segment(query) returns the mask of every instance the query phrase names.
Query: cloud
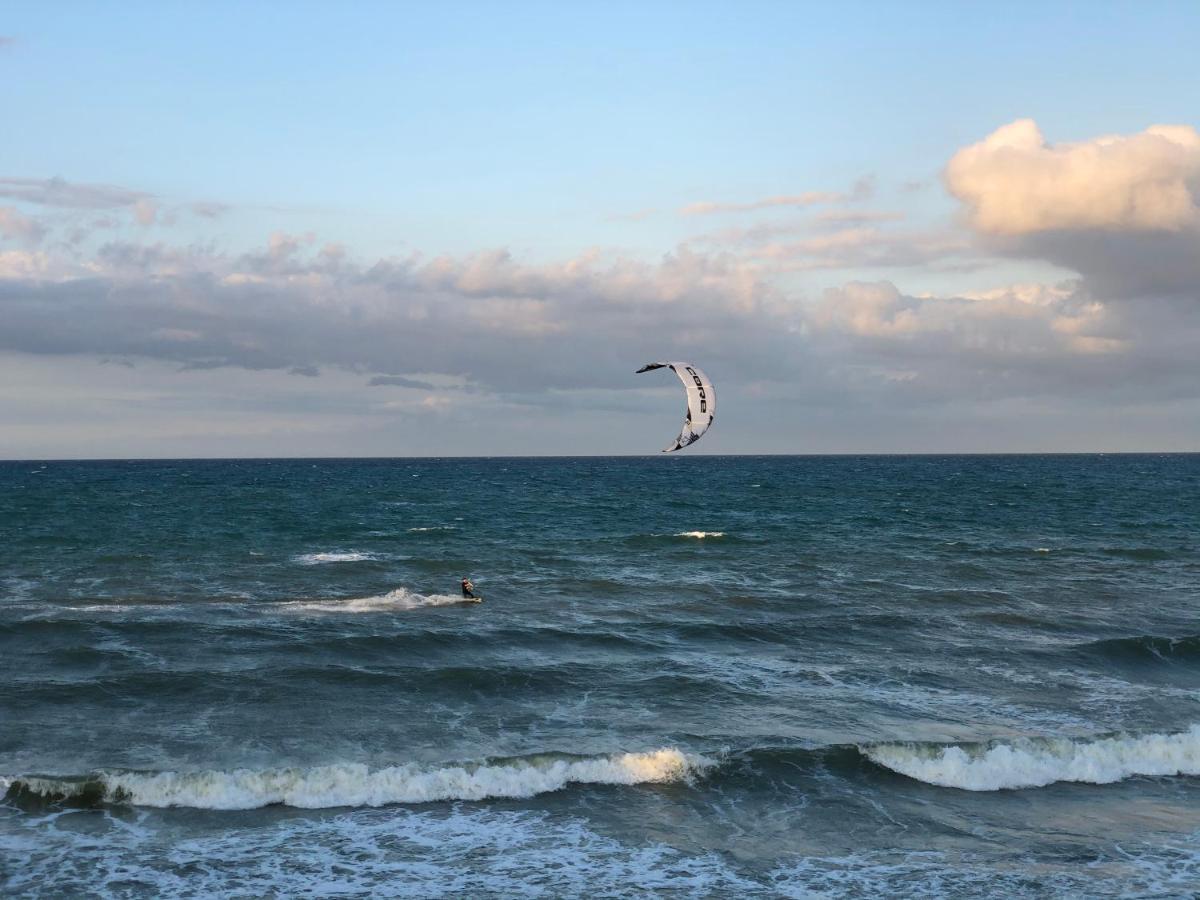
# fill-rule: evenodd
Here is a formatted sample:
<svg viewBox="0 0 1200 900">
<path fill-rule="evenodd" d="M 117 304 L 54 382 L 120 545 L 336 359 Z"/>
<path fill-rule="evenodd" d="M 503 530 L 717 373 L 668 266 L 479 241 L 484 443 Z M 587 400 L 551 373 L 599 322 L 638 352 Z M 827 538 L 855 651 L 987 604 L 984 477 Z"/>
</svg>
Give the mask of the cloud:
<svg viewBox="0 0 1200 900">
<path fill-rule="evenodd" d="M 707 215 L 721 213 L 754 211 L 782 207 L 802 208 L 814 205 L 866 200 L 873 196 L 876 189 L 876 179 L 872 174 L 859 178 L 848 192 L 812 191 L 799 194 L 773 196 L 749 202 L 737 203 L 726 202 L 724 203 L 705 201 L 688 204 L 680 210 L 681 214 L 687 216 Z"/>
<path fill-rule="evenodd" d="M 44 226 L 32 219 L 23 215 L 13 207 L 0 207 L 0 238 L 18 240 L 28 244 L 35 245 L 41 242 L 46 232 Z"/>
<path fill-rule="evenodd" d="M 188 208 L 195 216 L 208 219 L 215 219 L 224 215 L 229 211 L 230 207 L 225 204 L 214 202 L 197 202 L 189 205 Z"/>
<path fill-rule="evenodd" d="M 945 178 L 948 190 L 967 205 L 973 226 L 982 233 L 1010 236 L 1064 230 L 1160 231 L 1173 232 L 1194 228 L 1200 220 L 1200 135 L 1190 126 L 1158 125 L 1131 136 L 1105 136 L 1081 142 L 1050 145 L 1033 120 L 1023 119 L 1004 126 L 980 142 L 957 152 L 946 167 Z"/>
<path fill-rule="evenodd" d="M 412 389 L 432 391 L 436 389 L 432 383 L 401 376 L 375 376 L 370 379 L 368 383 L 371 386 L 396 386 Z"/>
<path fill-rule="evenodd" d="M 986 264 L 968 235 L 946 230 L 914 230 L 894 231 L 871 226 L 856 226 L 837 230 L 794 241 L 772 241 L 747 251 L 748 257 L 770 263 L 780 271 L 808 271 L 826 269 L 856 269 L 886 267 L 943 266 L 953 263 L 960 269 L 976 268 Z"/>
<path fill-rule="evenodd" d="M 847 383 L 856 381 L 864 392 L 887 390 L 899 401 L 917 402 L 1048 396 L 1070 397 L 1072 403 L 1121 399 L 1142 402 L 1166 396 L 1195 396 L 1194 345 L 1200 338 L 1200 309 L 1165 298 L 1146 301 L 1135 310 L 1127 304 L 1099 302 L 1078 279 L 1054 285 L 1027 284 L 957 296 L 907 296 L 889 282 L 853 282 L 827 292 L 814 307 L 807 323 L 818 338 L 810 344 Z"/>
<path fill-rule="evenodd" d="M 844 226 L 901 221 L 906 218 L 905 213 L 893 211 L 861 210 L 829 210 L 818 215 L 815 220 L 821 225 L 834 226 Z"/>
<path fill-rule="evenodd" d="M 1105 136 L 1074 143 L 1048 145 L 1034 121 L 1020 120 L 997 130 L 986 139 L 955 154 L 944 171 L 947 188 L 963 202 L 971 225 L 993 251 L 1017 257 L 1044 259 L 1080 273 L 1092 294 L 1111 300 L 1168 295 L 1200 295 L 1200 134 L 1187 125 L 1153 126 L 1138 134 Z"/>
<path fill-rule="evenodd" d="M 38 205 L 76 209 L 109 209 L 134 206 L 140 201 L 152 199 L 152 194 L 109 185 L 73 183 L 60 178 L 40 179 L 0 177 L 0 198 Z"/>
<path fill-rule="evenodd" d="M 0 279 L 0 350 L 158 359 L 193 369 L 236 367 L 254 370 L 338 367 L 371 377 L 404 378 L 412 372 L 459 376 L 492 392 L 527 392 L 621 384 L 631 367 L 657 355 L 706 351 L 715 359 L 740 359 L 744 365 L 771 347 L 785 348 L 787 309 L 781 298 L 745 264 L 723 254 L 704 255 L 681 249 L 651 263 L 591 251 L 562 262 L 532 266 L 501 250 L 458 257 L 406 257 L 361 264 L 317 246 L 310 237 L 276 233 L 265 250 L 239 255 L 220 254 L 209 248 L 111 242 L 88 260 L 51 259 L 25 252 L 6 261 L 9 277 Z"/>
<path fill-rule="evenodd" d="M 1105 404 L 1110 396 L 1193 396 L 1200 325 L 1193 226 L 1142 228 L 1135 216 L 1099 226 L 1080 213 L 1064 219 L 1074 224 L 1020 231 L 988 231 L 974 210 L 996 206 L 991 190 L 1026 191 L 1027 205 L 1036 210 L 1045 179 L 1031 176 L 1026 188 L 990 181 L 972 168 L 976 193 L 961 194 L 971 228 L 894 226 L 892 214 L 852 208 L 710 234 L 649 260 L 595 248 L 560 261 L 533 263 L 503 248 L 458 255 L 407 255 L 367 261 L 314 235 L 276 231 L 250 252 L 226 252 L 211 244 L 113 240 L 92 251 L 58 245 L 0 250 L 0 351 L 130 360 L 208 378 L 233 370 L 253 370 L 258 378 L 318 386 L 335 379 L 435 394 L 429 401 L 406 391 L 364 391 L 366 406 L 405 413 L 436 412 L 447 419 L 502 402 L 526 412 L 634 386 L 632 370 L 650 358 L 676 357 L 702 359 L 726 388 L 767 405 L 782 403 L 837 408 L 867 402 L 892 411 L 984 399 L 1054 396 Z M 925 271 L 983 265 L 989 252 L 1059 262 L 1080 275 L 1055 285 L 1010 286 L 938 296 L 907 293 L 889 282 L 853 280 L 817 296 L 806 294 L 803 272 L 913 266 Z M 43 204 L 99 203 L 104 191 L 76 191 L 77 185 L 7 180 L 7 189 L 42 198 Z M 157 197 L 130 191 L 126 208 L 152 222 L 164 221 Z M 733 205 L 747 210 L 794 204 L 800 195 Z M 874 183 L 865 181 L 835 202 L 871 196 Z M 1150 289 L 1157 277 L 1192 291 Z M 1116 297 L 1119 277 L 1129 289 Z M 999 166 L 1006 177 L 1021 168 Z"/>
<path fill-rule="evenodd" d="M 158 205 L 153 201 L 147 198 L 140 198 L 133 205 L 133 214 L 136 221 L 140 224 L 145 226 L 154 224 L 158 215 Z"/>
<path fill-rule="evenodd" d="M 691 203 L 680 210 L 681 214 L 688 216 L 707 215 L 717 213 L 752 211 L 777 207 L 805 207 L 818 204 L 838 202 L 844 200 L 846 195 L 834 192 L 807 192 L 802 194 L 773 196 L 750 202 L 740 203 L 721 203 L 705 201 Z"/>
<path fill-rule="evenodd" d="M 1121 390 L 1194 391 L 1194 348 L 1200 340 L 1200 309 L 1167 300 L 1148 301 L 1136 312 L 1094 296 L 1083 281 L 1007 287 L 954 296 L 915 296 L 887 282 L 851 282 L 812 299 L 773 286 L 755 263 L 724 253 L 703 254 L 682 248 L 649 263 L 592 250 L 560 263 L 530 264 L 503 250 L 454 257 L 402 257 L 361 264 L 341 254 L 334 266 L 315 238 L 276 233 L 263 250 L 232 256 L 206 248 L 112 243 L 91 259 L 72 262 L 22 250 L 0 282 L 0 351 L 162 361 L 193 372 L 233 368 L 317 376 L 322 370 L 357 373 L 361 384 L 491 396 L 530 406 L 553 404 L 563 391 L 632 389 L 631 371 L 647 359 L 669 356 L 701 359 L 728 384 L 770 383 L 811 403 L 848 403 L 894 396 L 898 403 L 958 402 L 964 399 L 1046 395 L 1102 397 L 1118 380 Z M 843 252 L 836 242 L 807 252 Z M 840 238 L 857 253 L 859 238 Z"/>
</svg>

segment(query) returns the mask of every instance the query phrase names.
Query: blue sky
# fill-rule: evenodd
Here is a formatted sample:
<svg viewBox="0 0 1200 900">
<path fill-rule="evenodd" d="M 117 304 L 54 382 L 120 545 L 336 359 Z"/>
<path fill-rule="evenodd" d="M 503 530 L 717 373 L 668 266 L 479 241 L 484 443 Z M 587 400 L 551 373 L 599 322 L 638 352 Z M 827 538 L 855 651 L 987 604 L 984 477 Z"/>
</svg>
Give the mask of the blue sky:
<svg viewBox="0 0 1200 900">
<path fill-rule="evenodd" d="M 85 4 L 9 3 L 0 8 L 1 177 L 116 187 L 143 195 L 156 211 L 151 220 L 83 221 L 92 214 L 14 196 L 1 200 L 23 224 L 0 248 L 54 257 L 39 282 L 74 283 L 104 246 L 196 248 L 231 257 L 264 249 L 273 233 L 298 237 L 303 254 L 335 242 L 365 270 L 380 259 L 447 256 L 459 261 L 502 249 L 523 266 L 554 266 L 591 251 L 652 266 L 682 248 L 714 257 L 731 252 L 729 229 L 763 227 L 833 231 L 811 216 L 841 210 L 914 233 L 981 237 L 964 224 L 972 209 L 943 185 L 942 172 L 955 154 L 1013 121 L 1033 119 L 1050 146 L 1139 133 L 1155 124 L 1200 125 L 1200 62 L 1194 48 L 1200 14 L 1196 4 L 535 4 Z M 753 275 L 800 306 L 852 282 L 888 280 L 906 296 L 973 294 L 1033 281 L 1049 284 L 1073 278 L 1098 291 L 1073 255 L 985 243 L 969 266 L 906 251 L 900 263 L 755 267 Z M 710 442 L 724 449 L 967 449 L 957 436 L 946 446 L 915 447 L 904 428 L 862 441 L 874 413 L 843 378 L 860 418 L 847 414 L 831 447 L 796 430 L 777 448 L 756 445 L 751 415 L 743 433 Z M 1 348 L 16 373 L 32 353 L 58 355 L 78 368 L 88 359 L 118 357 L 137 367 L 190 361 L 116 344 L 110 347 L 44 341 L 27 347 L 14 340 Z M 807 193 L 851 195 L 856 184 L 869 186 L 850 199 L 685 215 L 680 210 L 699 202 L 746 206 Z M 0 446 L 0 453 L 78 452 L 71 438 L 43 437 L 31 426 L 32 443 Z M 375 372 L 374 362 L 317 353 L 312 366 Z M 103 446 L 124 454 L 138 445 L 117 414 Z M 1004 447 L 1081 449 L 1065 437 L 1048 434 Z M 602 449 L 634 452 L 638 422 Z M 504 315 L 556 297 L 505 296 Z M 1162 442 L 1189 445 L 1196 432 L 1162 429 Z M 246 392 L 277 390 L 243 366 Z M 29 291 L 29 265 L 9 277 L 11 292 Z M 1101 419 L 1091 419 L 1080 440 L 1105 442 Z M 204 376 L 193 366 L 191 379 L 170 377 L 185 394 Z M 443 376 L 487 380 L 487 373 L 446 368 Z M 561 453 L 574 447 L 552 427 L 545 435 Z M 180 213 L 193 204 L 209 204 L 215 215 Z M 550 329 L 564 341 L 577 322 Z M 441 422 L 448 445 L 456 440 L 453 423 Z M 145 285 L 161 284 L 162 271 L 145 274 Z M 1074 397 L 1078 414 L 1095 398 Z M 686 327 L 675 315 L 661 327 Z M 222 400 L 207 410 L 217 421 Z"/>
</svg>

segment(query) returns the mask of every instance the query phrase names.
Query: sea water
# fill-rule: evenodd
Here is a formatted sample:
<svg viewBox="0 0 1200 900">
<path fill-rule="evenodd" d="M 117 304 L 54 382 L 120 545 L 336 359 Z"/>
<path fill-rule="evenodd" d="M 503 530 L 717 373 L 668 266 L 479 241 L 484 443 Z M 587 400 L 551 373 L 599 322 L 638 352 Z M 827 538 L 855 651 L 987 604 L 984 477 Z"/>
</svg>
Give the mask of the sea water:
<svg viewBox="0 0 1200 900">
<path fill-rule="evenodd" d="M 539 897 L 590 896 L 1192 896 L 1200 877 L 1200 456 L 716 457 L 0 463 L 0 893 L 21 896 L 273 895 Z M 486 602 L 461 604 L 461 577 L 473 579 Z"/>
</svg>

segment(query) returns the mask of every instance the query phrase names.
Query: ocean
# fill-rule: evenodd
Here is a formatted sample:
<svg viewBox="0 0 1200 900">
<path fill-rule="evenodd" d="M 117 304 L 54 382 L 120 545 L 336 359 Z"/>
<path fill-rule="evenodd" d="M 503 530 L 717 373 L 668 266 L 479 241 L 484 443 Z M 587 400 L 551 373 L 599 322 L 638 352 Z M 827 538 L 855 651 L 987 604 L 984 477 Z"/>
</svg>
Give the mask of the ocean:
<svg viewBox="0 0 1200 900">
<path fill-rule="evenodd" d="M 0 893 L 10 896 L 671 897 L 1191 897 L 1200 887 L 1200 455 L 722 457 L 675 455 L 661 457 L 77 462 L 0 462 Z M 460 577 L 472 577 L 485 602 L 460 604 Z"/>
</svg>

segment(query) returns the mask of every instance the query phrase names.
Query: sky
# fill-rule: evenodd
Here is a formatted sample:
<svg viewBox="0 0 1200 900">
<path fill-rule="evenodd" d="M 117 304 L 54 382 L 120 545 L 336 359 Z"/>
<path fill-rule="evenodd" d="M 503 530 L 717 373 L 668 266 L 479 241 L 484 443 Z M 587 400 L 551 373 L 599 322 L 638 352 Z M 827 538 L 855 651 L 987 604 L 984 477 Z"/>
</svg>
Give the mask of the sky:
<svg viewBox="0 0 1200 900">
<path fill-rule="evenodd" d="M 703 367 L 717 386 L 718 418 L 704 440 L 682 453 L 1200 451 L 1200 7 L 1193 3 L 461 3 L 57 4 L 0 2 L 0 458 L 654 454 L 679 431 L 684 393 L 667 371 L 633 375 L 644 362 L 681 359 Z"/>
</svg>

